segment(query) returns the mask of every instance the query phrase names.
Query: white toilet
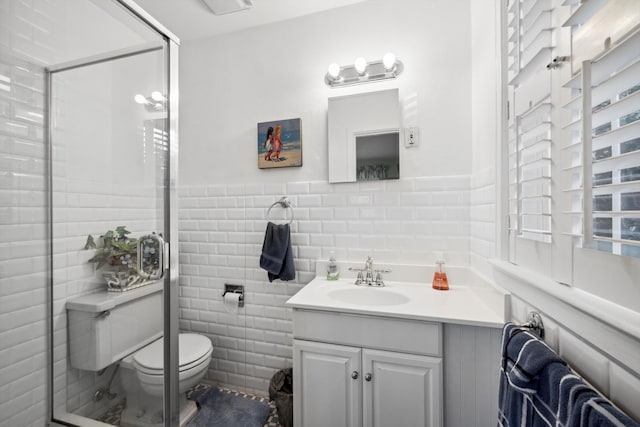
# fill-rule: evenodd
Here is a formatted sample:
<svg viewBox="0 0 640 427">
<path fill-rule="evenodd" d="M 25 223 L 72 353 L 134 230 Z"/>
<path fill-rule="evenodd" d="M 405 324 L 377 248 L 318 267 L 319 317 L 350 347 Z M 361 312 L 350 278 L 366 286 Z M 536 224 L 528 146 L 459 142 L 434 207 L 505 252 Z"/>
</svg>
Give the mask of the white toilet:
<svg viewBox="0 0 640 427">
<path fill-rule="evenodd" d="M 155 283 L 144 287 L 122 293 L 104 292 L 87 295 L 67 301 L 70 358 L 72 367 L 85 370 L 98 371 L 120 361 L 120 377 L 127 396 L 127 404 L 121 419 L 121 426 L 138 427 L 163 426 L 163 388 L 162 283 Z M 198 383 L 204 376 L 209 366 L 213 349 L 211 342 L 206 336 L 192 333 L 180 333 L 179 338 L 179 374 L 180 426 L 184 426 L 198 411 L 195 402 L 186 399 L 185 392 Z"/>
</svg>

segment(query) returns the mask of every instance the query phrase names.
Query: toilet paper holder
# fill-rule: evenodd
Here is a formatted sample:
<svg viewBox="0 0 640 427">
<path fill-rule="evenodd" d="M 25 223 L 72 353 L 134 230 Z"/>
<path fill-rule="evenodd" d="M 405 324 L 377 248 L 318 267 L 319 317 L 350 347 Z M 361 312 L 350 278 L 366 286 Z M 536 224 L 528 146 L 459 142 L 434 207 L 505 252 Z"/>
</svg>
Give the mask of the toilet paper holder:
<svg viewBox="0 0 640 427">
<path fill-rule="evenodd" d="M 238 305 L 238 307 L 243 307 L 244 305 L 244 286 L 242 285 L 227 284 L 225 283 L 224 287 L 224 291 L 222 295 L 223 300 L 225 296 L 228 292 L 240 294 Z"/>
</svg>

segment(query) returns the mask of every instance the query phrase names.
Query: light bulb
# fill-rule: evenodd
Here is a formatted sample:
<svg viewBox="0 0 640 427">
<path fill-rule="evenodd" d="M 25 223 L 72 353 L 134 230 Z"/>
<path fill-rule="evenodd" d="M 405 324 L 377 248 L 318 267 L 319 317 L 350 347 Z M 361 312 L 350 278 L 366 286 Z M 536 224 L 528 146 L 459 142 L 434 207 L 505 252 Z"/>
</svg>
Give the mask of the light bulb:
<svg viewBox="0 0 640 427">
<path fill-rule="evenodd" d="M 331 78 L 336 79 L 339 77 L 340 71 L 340 66 L 336 63 L 331 63 L 328 68 L 328 73 Z"/>
<path fill-rule="evenodd" d="M 365 72 L 367 65 L 365 58 L 361 57 L 357 57 L 354 63 L 354 66 L 356 71 L 359 75 L 363 75 Z"/>
<path fill-rule="evenodd" d="M 140 94 L 136 94 L 134 98 L 135 102 L 139 103 L 140 104 L 145 104 L 148 102 L 146 98 L 142 95 Z"/>
<path fill-rule="evenodd" d="M 165 100 L 165 97 L 158 91 L 153 91 L 151 94 L 151 98 L 155 101 L 161 102 Z"/>
<path fill-rule="evenodd" d="M 383 63 L 385 70 L 389 71 L 393 69 L 395 65 L 396 61 L 396 57 L 394 53 L 390 52 L 387 52 L 383 57 Z"/>
</svg>

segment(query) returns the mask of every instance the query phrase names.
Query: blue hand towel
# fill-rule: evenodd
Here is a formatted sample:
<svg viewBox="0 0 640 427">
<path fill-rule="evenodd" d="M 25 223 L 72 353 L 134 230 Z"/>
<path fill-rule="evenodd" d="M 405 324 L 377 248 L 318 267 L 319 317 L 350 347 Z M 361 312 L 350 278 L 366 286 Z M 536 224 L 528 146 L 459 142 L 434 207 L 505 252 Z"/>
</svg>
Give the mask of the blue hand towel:
<svg viewBox="0 0 640 427">
<path fill-rule="evenodd" d="M 279 225 L 269 222 L 266 229 L 260 260 L 260 267 L 264 269 L 268 272 L 268 277 L 270 282 L 276 279 L 286 281 L 295 279 L 295 270 L 291 245 L 290 230 L 289 224 L 285 224 Z"/>
</svg>

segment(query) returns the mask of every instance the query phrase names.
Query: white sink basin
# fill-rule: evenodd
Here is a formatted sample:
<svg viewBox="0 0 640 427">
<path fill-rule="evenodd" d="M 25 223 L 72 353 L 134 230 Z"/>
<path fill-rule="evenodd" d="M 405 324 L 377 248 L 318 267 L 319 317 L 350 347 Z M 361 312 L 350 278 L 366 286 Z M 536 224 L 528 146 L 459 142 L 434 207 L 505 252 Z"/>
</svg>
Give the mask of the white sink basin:
<svg viewBox="0 0 640 427">
<path fill-rule="evenodd" d="M 328 297 L 337 301 L 350 304 L 366 306 L 389 306 L 405 304 L 411 300 L 408 297 L 399 293 L 382 288 L 362 287 L 353 286 L 353 288 L 332 290 L 327 293 Z"/>
</svg>

